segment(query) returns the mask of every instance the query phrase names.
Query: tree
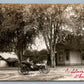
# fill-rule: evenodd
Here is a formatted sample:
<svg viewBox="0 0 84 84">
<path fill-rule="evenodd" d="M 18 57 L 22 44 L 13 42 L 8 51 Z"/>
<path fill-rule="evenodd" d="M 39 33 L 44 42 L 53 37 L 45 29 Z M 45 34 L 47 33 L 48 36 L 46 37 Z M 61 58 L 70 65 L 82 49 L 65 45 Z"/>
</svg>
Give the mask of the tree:
<svg viewBox="0 0 84 84">
<path fill-rule="evenodd" d="M 41 33 L 44 38 L 45 43 L 49 54 L 51 55 L 48 55 L 52 58 L 50 58 L 51 60 L 51 66 L 54 67 L 55 67 L 56 64 L 55 59 L 55 55 L 57 51 L 56 50 L 56 44 L 64 39 L 65 36 L 63 34 L 60 30 L 62 29 L 62 26 L 63 28 L 65 24 L 66 26 L 67 21 L 65 17 L 64 16 L 65 9 L 66 9 L 68 5 L 48 5 L 41 4 L 37 5 L 31 5 L 26 8 L 27 9 L 28 7 L 28 10 L 24 10 L 26 11 L 25 15 L 26 15 L 25 19 L 28 25 L 29 27 L 29 25 L 32 26 L 39 31 L 40 35 Z M 31 21 L 30 19 L 31 16 Z"/>
<path fill-rule="evenodd" d="M 84 47 L 82 46 L 84 41 L 83 38 L 84 40 L 84 29 L 83 31 L 84 25 L 84 5 L 82 4 L 75 4 L 77 5 L 73 5 L 69 6 L 71 7 L 71 10 L 67 11 L 72 13 L 69 18 L 69 21 L 70 25 L 69 26 L 72 30 L 71 34 L 70 34 L 67 36 L 65 42 L 66 40 L 65 44 L 68 45 L 69 45 L 69 47 L 71 47 L 75 49 L 80 49 L 80 50 Z M 75 43 L 75 44 L 74 45 L 74 43 Z"/>
<path fill-rule="evenodd" d="M 1 13 L 0 18 L 1 18 L 0 31 L 1 29 L 0 34 L 0 47 L 1 47 L 0 51 L 14 51 L 17 55 L 19 59 L 20 63 L 21 62 L 23 54 L 24 54 L 24 50 L 26 49 L 28 45 L 26 44 L 32 44 L 34 40 L 36 30 L 32 27 L 27 27 L 27 29 L 25 29 L 26 23 L 23 18 L 23 13 L 24 5 L 19 4 L 21 5 L 14 4 L 10 5 L 12 4 L 2 4 L 4 5 L 0 5 L 0 13 L 1 11 L 0 15 Z"/>
<path fill-rule="evenodd" d="M 67 6 L 68 5 L 61 5 L 63 6 L 59 5 L 48 5 L 43 8 L 45 9 L 43 9 L 39 7 L 39 9 L 40 13 L 38 18 L 37 19 L 38 23 L 39 21 L 39 26 L 40 34 L 41 32 L 44 38 L 45 42 L 45 43 L 47 47 L 48 53 L 50 54 L 51 58 L 51 66 L 54 67 L 56 66 L 55 58 L 56 50 L 56 45 L 58 41 L 59 35 L 61 35 L 62 35 L 60 31 L 60 34 L 59 33 L 60 29 L 63 24 L 64 16 L 63 18 L 63 13 Z M 61 38 L 60 39 L 61 41 Z"/>
<path fill-rule="evenodd" d="M 47 48 L 47 50 L 51 60 L 51 66 L 54 67 L 55 67 L 56 63 L 55 60 L 55 55 L 57 52 L 57 44 L 61 42 L 65 42 L 65 38 L 69 37 L 68 36 L 73 34 L 73 36 L 81 34 L 83 35 L 83 31 L 82 31 L 84 26 L 83 24 L 84 10 L 84 6 L 80 4 L 75 5 L 69 4 L 71 5 L 66 4 L 62 5 L 64 4 L 50 4 L 40 4 L 36 5 L 36 4 L 31 5 L 24 4 L 26 5 L 19 4 L 21 5 L 14 4 L 10 5 L 11 4 L 6 5 L 0 5 L 0 24 L 0 47 L 3 49 L 0 49 L 1 50 L 7 49 L 11 50 L 14 49 L 18 56 L 21 62 L 24 52 L 27 48 L 31 47 L 31 46 L 34 42 L 36 36 L 40 34 L 42 34 L 43 37 Z M 64 32 L 66 29 L 67 31 L 65 32 Z M 69 31 L 69 33 L 67 32 L 68 31 Z"/>
<path fill-rule="evenodd" d="M 82 32 L 83 26 L 84 28 L 84 23 L 83 18 L 84 20 L 84 5 L 82 4 L 78 4 L 74 5 L 71 5 L 70 8 L 72 8 L 68 11 L 67 12 L 68 15 L 71 11 L 71 13 L 68 19 L 69 19 L 69 24 L 71 25 L 69 25 L 71 28 L 74 34 L 75 35 L 79 35 L 84 34 Z"/>
<path fill-rule="evenodd" d="M 84 23 L 83 25 L 84 9 L 84 5 L 82 4 L 72 5 L 72 4 L 70 5 L 50 5 L 44 9 L 40 11 L 39 23 L 39 27 L 42 34 L 44 38 L 46 46 L 47 46 L 48 52 L 51 56 L 51 66 L 54 67 L 55 67 L 56 64 L 55 59 L 55 53 L 57 53 L 57 49 L 56 49 L 57 47 L 56 46 L 58 43 L 66 41 L 65 38 L 69 37 L 67 36 L 72 36 L 74 38 L 74 42 L 78 41 L 80 45 L 79 37 L 80 39 L 81 35 L 80 37 L 81 34 L 83 37 L 84 32 L 83 31 Z M 68 34 L 68 32 L 64 32 L 64 30 L 70 31 L 69 32 Z M 67 39 L 70 40 L 70 38 Z"/>
</svg>

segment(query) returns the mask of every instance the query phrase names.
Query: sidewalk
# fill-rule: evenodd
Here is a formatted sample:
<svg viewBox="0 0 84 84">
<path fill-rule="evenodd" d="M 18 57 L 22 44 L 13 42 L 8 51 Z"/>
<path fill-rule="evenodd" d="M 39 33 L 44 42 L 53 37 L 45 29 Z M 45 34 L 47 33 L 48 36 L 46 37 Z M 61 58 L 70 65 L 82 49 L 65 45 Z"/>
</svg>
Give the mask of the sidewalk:
<svg viewBox="0 0 84 84">
<path fill-rule="evenodd" d="M 18 70 L 18 67 L 0 67 L 0 70 Z"/>
</svg>

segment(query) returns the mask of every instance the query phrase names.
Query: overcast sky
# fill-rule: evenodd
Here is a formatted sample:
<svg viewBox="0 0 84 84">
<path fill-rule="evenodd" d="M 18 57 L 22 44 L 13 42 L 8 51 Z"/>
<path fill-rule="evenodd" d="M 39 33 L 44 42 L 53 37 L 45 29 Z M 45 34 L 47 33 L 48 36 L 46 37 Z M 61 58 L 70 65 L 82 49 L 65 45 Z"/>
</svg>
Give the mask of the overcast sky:
<svg viewBox="0 0 84 84">
<path fill-rule="evenodd" d="M 43 49 L 47 49 L 45 43 L 45 42 L 43 38 L 44 37 L 40 35 L 40 36 L 35 39 L 35 45 L 32 45 L 32 49 L 34 50 L 38 50 L 39 51 Z"/>
</svg>

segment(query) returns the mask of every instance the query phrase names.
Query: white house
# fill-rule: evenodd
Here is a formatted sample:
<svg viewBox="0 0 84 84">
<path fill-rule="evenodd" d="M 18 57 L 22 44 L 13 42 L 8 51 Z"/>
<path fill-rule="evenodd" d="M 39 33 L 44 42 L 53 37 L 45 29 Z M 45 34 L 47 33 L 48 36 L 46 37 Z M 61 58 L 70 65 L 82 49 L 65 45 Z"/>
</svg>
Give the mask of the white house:
<svg viewBox="0 0 84 84">
<path fill-rule="evenodd" d="M 56 62 L 57 60 L 57 65 L 84 65 L 84 48 L 82 47 L 84 47 L 82 44 L 81 47 L 75 46 L 77 47 L 74 47 L 75 43 L 73 46 L 73 47 L 68 46 L 70 45 L 66 46 L 60 45 L 60 49 L 59 47 L 57 54 L 57 57 Z"/>
</svg>

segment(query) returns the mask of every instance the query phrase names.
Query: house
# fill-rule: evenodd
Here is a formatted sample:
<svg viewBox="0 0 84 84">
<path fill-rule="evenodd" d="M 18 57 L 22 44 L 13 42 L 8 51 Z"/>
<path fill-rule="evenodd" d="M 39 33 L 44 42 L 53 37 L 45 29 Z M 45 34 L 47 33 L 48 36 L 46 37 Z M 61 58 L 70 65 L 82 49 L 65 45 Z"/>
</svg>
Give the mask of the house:
<svg viewBox="0 0 84 84">
<path fill-rule="evenodd" d="M 81 41 L 81 40 L 75 40 L 76 39 L 72 40 L 72 41 L 70 40 L 70 42 L 69 41 L 67 43 L 64 44 L 60 43 L 57 45 L 57 58 L 56 57 L 57 65 L 84 65 L 84 41 Z M 74 40 L 75 40 L 75 41 Z"/>
<path fill-rule="evenodd" d="M 18 62 L 18 58 L 16 54 L 13 52 L 0 52 L 0 67 L 15 67 L 16 66 L 15 63 Z"/>
</svg>

